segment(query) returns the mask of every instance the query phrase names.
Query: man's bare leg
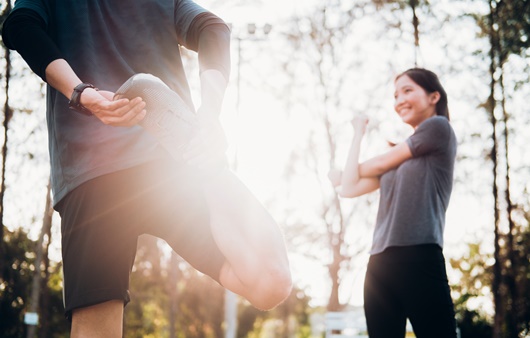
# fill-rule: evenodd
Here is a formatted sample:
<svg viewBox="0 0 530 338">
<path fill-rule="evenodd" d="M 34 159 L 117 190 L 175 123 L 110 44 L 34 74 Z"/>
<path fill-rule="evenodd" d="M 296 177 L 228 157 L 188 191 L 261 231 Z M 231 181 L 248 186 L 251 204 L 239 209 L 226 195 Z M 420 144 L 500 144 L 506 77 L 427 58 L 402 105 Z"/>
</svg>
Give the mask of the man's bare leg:
<svg viewBox="0 0 530 338">
<path fill-rule="evenodd" d="M 218 128 L 206 128 L 218 125 L 218 120 L 210 121 L 202 115 L 215 110 L 220 106 L 227 81 L 218 70 L 206 70 L 201 75 L 201 89 L 202 105 L 197 115 L 190 111 L 182 99 L 159 79 L 149 74 L 137 74 L 124 83 L 116 92 L 116 97 L 127 97 L 131 99 L 140 95 L 146 103 L 147 116 L 140 124 L 155 137 L 166 150 L 177 160 L 182 160 L 184 148 L 188 153 L 186 162 L 208 169 L 203 182 L 204 191 L 210 211 L 212 232 L 216 242 L 227 261 L 221 271 L 220 281 L 223 286 L 246 298 L 256 307 L 264 310 L 272 308 L 280 303 L 290 294 L 292 283 L 286 250 L 281 233 L 275 221 L 254 196 L 231 171 L 223 169 L 213 169 L 217 166 L 194 163 L 201 158 L 206 159 L 217 153 L 208 146 L 218 147 L 221 139 L 211 140 L 212 135 L 219 134 Z M 190 150 L 190 143 L 195 150 Z M 190 156 L 189 152 L 196 154 Z"/>
<path fill-rule="evenodd" d="M 219 173 L 206 179 L 204 191 L 209 205 L 212 232 L 215 240 L 227 261 L 221 270 L 220 281 L 223 286 L 244 297 L 254 306 L 259 309 L 268 310 L 278 305 L 291 293 L 292 283 L 287 253 L 283 238 L 279 228 L 273 218 L 239 179 L 230 170 L 224 170 Z"/>
<path fill-rule="evenodd" d="M 123 331 L 123 323 L 124 305 L 123 301 L 117 300 L 113 300 L 87 307 L 74 310 L 72 316 L 71 338 L 121 338 Z"/>
</svg>

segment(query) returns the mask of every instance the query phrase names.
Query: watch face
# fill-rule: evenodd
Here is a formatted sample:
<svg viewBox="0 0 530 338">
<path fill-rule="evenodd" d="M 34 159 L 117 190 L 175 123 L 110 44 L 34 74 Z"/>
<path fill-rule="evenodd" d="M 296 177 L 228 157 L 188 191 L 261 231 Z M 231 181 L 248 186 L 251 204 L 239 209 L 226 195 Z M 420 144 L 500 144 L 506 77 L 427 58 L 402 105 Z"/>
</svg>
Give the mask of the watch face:
<svg viewBox="0 0 530 338">
<path fill-rule="evenodd" d="M 87 88 L 93 88 L 97 90 L 92 84 L 85 83 L 81 83 L 74 88 L 71 99 L 70 99 L 68 104 L 69 108 L 86 115 L 92 115 L 92 113 L 85 107 L 80 103 L 80 98 L 83 91 Z"/>
</svg>

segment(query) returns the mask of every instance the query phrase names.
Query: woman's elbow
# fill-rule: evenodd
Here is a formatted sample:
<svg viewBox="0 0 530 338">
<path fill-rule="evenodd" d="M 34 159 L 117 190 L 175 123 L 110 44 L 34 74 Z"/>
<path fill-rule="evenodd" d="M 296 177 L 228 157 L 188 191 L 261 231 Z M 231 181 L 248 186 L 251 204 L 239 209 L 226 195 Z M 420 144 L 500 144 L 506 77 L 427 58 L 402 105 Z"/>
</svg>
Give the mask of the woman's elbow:
<svg viewBox="0 0 530 338">
<path fill-rule="evenodd" d="M 359 175 L 362 177 L 368 178 L 373 177 L 378 177 L 386 172 L 392 168 L 388 168 L 388 166 L 382 159 L 378 158 L 374 158 L 369 162 L 360 165 L 359 170 Z"/>
<path fill-rule="evenodd" d="M 379 179 L 377 178 L 375 179 L 363 179 L 358 182 L 354 184 L 343 186 L 338 192 L 339 196 L 343 198 L 353 198 L 361 196 L 372 192 L 379 188 Z"/>
<path fill-rule="evenodd" d="M 339 197 L 344 198 L 352 198 L 360 196 L 359 192 L 353 187 L 345 187 L 343 186 L 338 192 Z"/>
</svg>

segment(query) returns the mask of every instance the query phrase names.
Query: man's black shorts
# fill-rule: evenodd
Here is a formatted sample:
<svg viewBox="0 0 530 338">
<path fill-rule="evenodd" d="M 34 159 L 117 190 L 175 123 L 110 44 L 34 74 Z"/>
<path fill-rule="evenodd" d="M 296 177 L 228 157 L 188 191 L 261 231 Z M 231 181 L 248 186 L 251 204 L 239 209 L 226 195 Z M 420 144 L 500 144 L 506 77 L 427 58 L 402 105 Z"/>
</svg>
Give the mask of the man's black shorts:
<svg viewBox="0 0 530 338">
<path fill-rule="evenodd" d="M 125 304 L 129 301 L 129 278 L 136 252 L 138 235 L 147 234 L 156 236 L 164 240 L 183 258 L 195 268 L 217 280 L 225 259 L 215 243 L 210 230 L 209 214 L 203 194 L 199 176 L 190 168 L 170 160 L 164 160 L 143 165 L 99 177 L 83 184 L 67 195 L 56 207 L 62 218 L 62 246 L 64 281 L 64 298 L 66 315 L 70 319 L 72 309 L 89 306 L 110 300 L 123 300 Z"/>
</svg>

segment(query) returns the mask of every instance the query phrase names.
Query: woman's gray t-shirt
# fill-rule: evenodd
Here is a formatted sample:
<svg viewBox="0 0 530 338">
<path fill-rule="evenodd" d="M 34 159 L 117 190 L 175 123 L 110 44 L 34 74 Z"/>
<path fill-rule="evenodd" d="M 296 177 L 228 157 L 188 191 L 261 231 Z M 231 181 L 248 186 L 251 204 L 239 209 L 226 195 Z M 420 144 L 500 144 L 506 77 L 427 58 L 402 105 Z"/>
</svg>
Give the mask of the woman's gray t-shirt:
<svg viewBox="0 0 530 338">
<path fill-rule="evenodd" d="M 381 253 L 387 248 L 393 246 L 403 246 L 423 244 L 437 244 L 442 248 L 446 213 L 452 189 L 454 165 L 457 143 L 453 129 L 446 118 L 439 116 L 434 116 L 421 123 L 406 141 L 412 153 L 413 157 L 403 163 L 398 167 L 382 175 L 380 179 L 380 198 L 379 207 L 374 234 L 371 254 Z"/>
</svg>

